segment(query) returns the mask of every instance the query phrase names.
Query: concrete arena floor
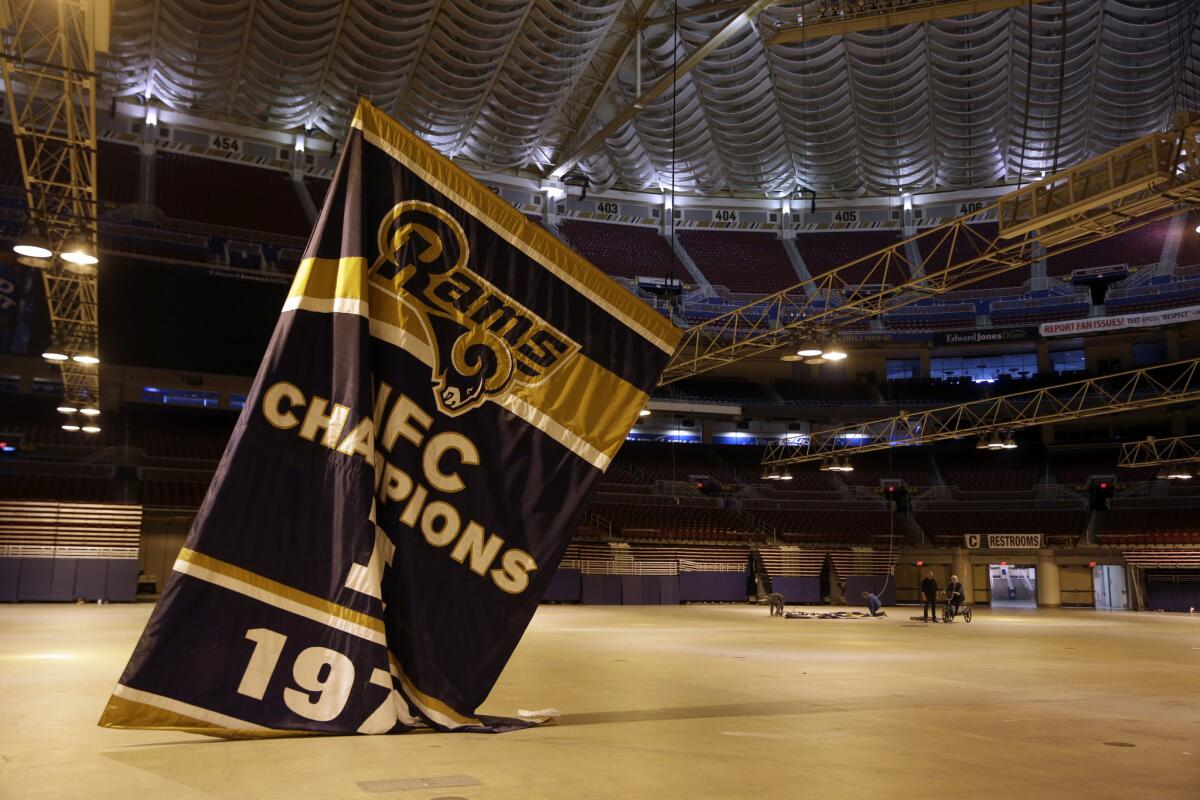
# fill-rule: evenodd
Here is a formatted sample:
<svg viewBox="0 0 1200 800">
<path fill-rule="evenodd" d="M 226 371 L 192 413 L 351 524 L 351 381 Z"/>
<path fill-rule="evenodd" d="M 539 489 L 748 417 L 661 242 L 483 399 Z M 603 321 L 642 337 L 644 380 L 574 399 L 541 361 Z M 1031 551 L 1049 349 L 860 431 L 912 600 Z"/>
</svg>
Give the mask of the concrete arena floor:
<svg viewBox="0 0 1200 800">
<path fill-rule="evenodd" d="M 502 735 L 423 735 L 225 742 L 185 734 L 102 730 L 94 724 L 149 613 L 150 606 L 0 605 L 0 798 L 171 798 L 287 798 L 398 798 L 402 800 L 513 798 L 906 798 L 926 796 L 1034 800 L 1041 798 L 1200 798 L 1200 616 L 1062 611 L 978 612 L 974 623 L 932 626 L 909 622 L 910 609 L 894 609 L 888 620 L 820 621 L 771 619 L 761 606 L 543 607 L 484 710 L 498 714 L 553 705 L 565 713 L 557 725 Z M 413 779 L 442 779 L 440 788 Z"/>
</svg>

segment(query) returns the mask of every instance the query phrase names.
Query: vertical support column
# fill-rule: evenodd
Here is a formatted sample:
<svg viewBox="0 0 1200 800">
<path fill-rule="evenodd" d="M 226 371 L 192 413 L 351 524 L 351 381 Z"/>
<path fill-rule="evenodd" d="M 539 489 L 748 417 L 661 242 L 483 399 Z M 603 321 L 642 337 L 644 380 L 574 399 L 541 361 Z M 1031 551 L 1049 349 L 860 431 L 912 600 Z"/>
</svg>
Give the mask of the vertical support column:
<svg viewBox="0 0 1200 800">
<path fill-rule="evenodd" d="M 703 444 L 713 444 L 714 424 L 714 420 L 710 418 L 701 418 L 701 440 Z"/>
<path fill-rule="evenodd" d="M 918 377 L 927 379 L 931 377 L 931 355 L 929 349 L 923 348 L 920 352 L 920 360 L 919 375 Z"/>
<path fill-rule="evenodd" d="M 1062 606 L 1059 568 L 1055 560 L 1053 550 L 1039 550 L 1037 558 L 1036 578 L 1038 607 L 1058 608 Z"/>
<path fill-rule="evenodd" d="M 1040 339 L 1037 344 L 1037 369 L 1039 374 L 1047 374 L 1052 372 L 1052 365 L 1049 350 L 1049 342 Z"/>
<path fill-rule="evenodd" d="M 960 547 L 955 549 L 953 557 L 953 574 L 958 576 L 963 585 L 964 603 L 969 604 L 973 603 L 974 593 L 974 586 L 973 573 L 969 559 L 969 551 Z"/>
<path fill-rule="evenodd" d="M 1030 268 L 1030 283 L 1029 287 L 1031 291 L 1043 290 L 1048 288 L 1049 282 L 1047 274 L 1047 265 L 1045 257 L 1045 249 L 1040 242 L 1033 243 L 1033 255 L 1034 259 L 1031 263 Z"/>
</svg>

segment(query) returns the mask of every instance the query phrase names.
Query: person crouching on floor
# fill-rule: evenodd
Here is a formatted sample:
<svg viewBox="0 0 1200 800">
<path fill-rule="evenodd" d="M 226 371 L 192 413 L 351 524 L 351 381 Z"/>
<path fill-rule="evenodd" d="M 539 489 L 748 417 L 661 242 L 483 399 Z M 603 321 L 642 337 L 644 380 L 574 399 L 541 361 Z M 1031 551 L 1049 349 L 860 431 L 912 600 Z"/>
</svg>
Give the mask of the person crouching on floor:
<svg viewBox="0 0 1200 800">
<path fill-rule="evenodd" d="M 861 593 L 864 600 L 865 600 L 871 616 L 876 617 L 887 617 L 886 613 L 881 610 L 882 603 L 879 597 L 873 593 L 865 591 Z"/>
</svg>

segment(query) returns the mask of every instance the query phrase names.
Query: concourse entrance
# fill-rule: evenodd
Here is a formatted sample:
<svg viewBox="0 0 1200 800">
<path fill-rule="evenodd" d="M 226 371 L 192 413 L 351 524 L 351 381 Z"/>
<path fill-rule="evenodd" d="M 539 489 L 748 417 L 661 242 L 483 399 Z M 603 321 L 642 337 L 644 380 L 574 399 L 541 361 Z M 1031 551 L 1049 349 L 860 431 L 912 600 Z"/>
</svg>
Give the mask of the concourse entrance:
<svg viewBox="0 0 1200 800">
<path fill-rule="evenodd" d="M 988 565 L 991 607 L 1012 608 L 1016 607 L 1035 608 L 1037 603 L 1036 567 L 1027 565 L 999 564 Z"/>
<path fill-rule="evenodd" d="M 1116 610 L 1126 610 L 1130 608 L 1125 566 L 1116 565 L 1097 565 L 1093 570 L 1093 584 L 1095 604 L 1095 609 Z"/>
</svg>

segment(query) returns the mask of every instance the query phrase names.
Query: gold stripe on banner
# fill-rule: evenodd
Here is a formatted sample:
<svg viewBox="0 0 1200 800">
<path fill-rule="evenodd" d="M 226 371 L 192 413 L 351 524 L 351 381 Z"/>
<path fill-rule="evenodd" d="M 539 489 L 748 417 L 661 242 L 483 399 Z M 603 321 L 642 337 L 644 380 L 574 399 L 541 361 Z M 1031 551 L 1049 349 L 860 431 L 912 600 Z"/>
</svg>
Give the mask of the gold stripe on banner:
<svg viewBox="0 0 1200 800">
<path fill-rule="evenodd" d="M 623 443 L 628 426 L 629 409 L 644 407 L 648 395 L 578 351 L 569 357 L 542 382 L 533 386 L 515 385 L 509 392 L 488 398 L 552 438 L 600 470 L 605 470 Z M 366 269 L 365 258 L 356 257 L 340 259 L 304 259 L 283 309 L 300 309 L 318 313 L 352 313 L 369 319 L 371 335 L 406 350 L 432 369 L 435 365 L 434 347 L 420 315 L 408 312 L 402 299 L 384 279 L 371 279 L 367 288 L 368 301 L 362 302 L 360 277 Z"/>
<path fill-rule="evenodd" d="M 118 684 L 105 708 L 98 725 L 102 727 L 121 729 L 126 728 L 172 730 L 229 739 L 261 739 L 321 735 L 316 731 L 307 731 L 272 729 L 170 698 Z"/>
<path fill-rule="evenodd" d="M 174 566 L 176 571 L 219 586 L 369 641 L 386 646 L 384 621 L 291 587 L 223 561 L 183 547 Z"/>
<path fill-rule="evenodd" d="M 407 676 L 395 655 L 389 651 L 389 665 L 401 684 L 405 696 L 427 716 L 438 724 L 448 727 L 483 726 L 482 722 L 476 718 L 464 715 L 456 711 L 441 700 L 425 693 L 416 688 Z"/>
<path fill-rule="evenodd" d="M 674 353 L 683 333 L 667 319 L 648 306 L 546 231 L 530 222 L 520 212 L 365 99 L 360 99 L 351 127 L 361 130 L 368 141 L 391 156 L 435 189 L 482 222 L 513 246 L 669 355 Z"/>
</svg>

